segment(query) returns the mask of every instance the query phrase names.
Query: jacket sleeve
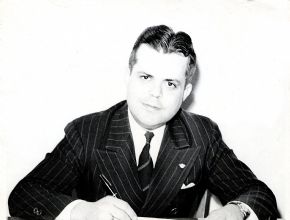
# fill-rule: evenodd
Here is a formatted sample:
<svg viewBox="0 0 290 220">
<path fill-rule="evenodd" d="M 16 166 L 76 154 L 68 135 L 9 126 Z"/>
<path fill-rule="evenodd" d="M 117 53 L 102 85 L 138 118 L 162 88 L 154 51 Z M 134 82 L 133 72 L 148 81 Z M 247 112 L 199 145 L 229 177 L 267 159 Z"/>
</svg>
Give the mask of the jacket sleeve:
<svg viewBox="0 0 290 220">
<path fill-rule="evenodd" d="M 22 217 L 26 219 L 53 219 L 71 202 L 76 199 L 73 196 L 73 190 L 77 184 L 84 165 L 82 163 L 84 155 L 83 145 L 79 134 L 73 123 L 70 123 L 65 129 L 65 136 L 52 152 L 47 154 L 44 160 L 37 165 L 30 173 L 19 182 L 11 193 L 8 201 L 9 209 L 11 216 Z"/>
<path fill-rule="evenodd" d="M 211 139 L 206 157 L 206 165 L 208 178 L 207 181 L 207 188 L 219 198 L 223 204 L 235 200 L 243 202 L 250 206 L 257 215 L 259 219 L 263 220 L 266 219 L 276 219 L 279 215 L 275 197 L 271 190 L 262 181 L 258 180 L 249 168 L 249 167 L 239 160 L 231 149 L 226 146 L 222 139 L 222 137 L 217 125 L 215 123 L 211 130 Z"/>
</svg>

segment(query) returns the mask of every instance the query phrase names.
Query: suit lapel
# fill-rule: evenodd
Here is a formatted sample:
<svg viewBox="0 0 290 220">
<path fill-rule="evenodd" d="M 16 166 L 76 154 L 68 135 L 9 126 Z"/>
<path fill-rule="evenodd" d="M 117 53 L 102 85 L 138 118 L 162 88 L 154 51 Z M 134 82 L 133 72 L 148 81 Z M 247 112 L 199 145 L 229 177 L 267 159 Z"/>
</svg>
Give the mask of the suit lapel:
<svg viewBox="0 0 290 220">
<path fill-rule="evenodd" d="M 109 126 L 109 132 L 108 134 L 106 143 L 98 149 L 95 152 L 100 170 L 103 175 L 112 183 L 112 189 L 117 193 L 117 197 L 126 201 L 127 201 L 136 212 L 142 207 L 144 201 L 141 189 L 139 184 L 138 177 L 135 155 L 134 146 L 129 125 L 127 105 L 125 105 L 112 116 L 111 124 Z"/>
<path fill-rule="evenodd" d="M 154 170 L 152 181 L 146 200 L 142 208 L 141 213 L 142 216 L 159 216 L 179 191 L 194 163 L 199 153 L 200 147 L 193 143 L 189 143 L 188 133 L 179 118 L 177 118 L 170 123 L 166 128 L 161 147 Z"/>
</svg>

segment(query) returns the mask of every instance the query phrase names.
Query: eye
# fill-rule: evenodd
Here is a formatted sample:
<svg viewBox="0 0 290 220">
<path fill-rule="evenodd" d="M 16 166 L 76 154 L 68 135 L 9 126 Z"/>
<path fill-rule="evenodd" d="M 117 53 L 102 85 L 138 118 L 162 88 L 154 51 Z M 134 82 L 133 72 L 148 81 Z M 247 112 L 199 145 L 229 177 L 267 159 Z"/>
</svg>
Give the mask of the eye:
<svg viewBox="0 0 290 220">
<path fill-rule="evenodd" d="M 175 88 L 177 87 L 176 84 L 173 83 L 169 81 L 167 83 L 168 87 Z"/>
<path fill-rule="evenodd" d="M 149 79 L 150 77 L 150 75 L 141 75 L 140 77 L 145 80 Z"/>
</svg>

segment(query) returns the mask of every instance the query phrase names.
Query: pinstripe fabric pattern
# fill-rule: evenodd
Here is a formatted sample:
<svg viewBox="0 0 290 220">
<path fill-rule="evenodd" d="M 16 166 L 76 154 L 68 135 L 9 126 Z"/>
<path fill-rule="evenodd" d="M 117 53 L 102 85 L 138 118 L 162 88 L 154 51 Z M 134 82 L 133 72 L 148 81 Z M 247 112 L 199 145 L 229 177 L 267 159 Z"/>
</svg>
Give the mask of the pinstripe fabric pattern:
<svg viewBox="0 0 290 220">
<path fill-rule="evenodd" d="M 151 184 L 148 190 L 148 195 L 144 199 L 138 178 L 138 174 L 133 142 L 131 135 L 126 102 L 122 102 L 107 110 L 79 118 L 70 123 L 65 129 L 65 137 L 51 153 L 47 154 L 44 160 L 15 187 L 9 198 L 9 207 L 11 215 L 32 219 L 54 219 L 63 209 L 66 205 L 77 198 L 89 201 L 96 201 L 109 193 L 99 179 L 100 172 L 113 184 L 113 188 L 118 197 L 128 202 L 139 216 L 172 217 L 189 217 L 197 207 L 203 191 L 207 188 L 219 197 L 223 203 L 233 200 L 239 200 L 248 204 L 255 212 L 260 219 L 265 219 L 269 216 L 278 217 L 278 213 L 274 195 L 267 186 L 256 178 L 246 165 L 237 159 L 233 152 L 223 142 L 217 125 L 207 118 L 180 110 L 174 118 L 167 124 L 161 146 L 152 176 Z M 192 182 L 196 185 L 192 188 L 181 190 L 182 184 L 187 184 Z M 180 212 L 172 213 L 174 209 Z"/>
</svg>

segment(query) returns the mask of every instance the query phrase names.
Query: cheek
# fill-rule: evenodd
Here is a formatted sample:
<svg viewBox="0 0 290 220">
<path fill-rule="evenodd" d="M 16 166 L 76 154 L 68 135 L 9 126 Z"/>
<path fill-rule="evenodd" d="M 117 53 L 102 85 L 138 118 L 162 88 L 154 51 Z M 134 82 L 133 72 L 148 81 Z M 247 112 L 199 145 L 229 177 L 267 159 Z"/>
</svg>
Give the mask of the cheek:
<svg viewBox="0 0 290 220">
<path fill-rule="evenodd" d="M 178 108 L 178 110 L 182 102 L 183 98 L 183 93 L 179 92 L 181 91 L 177 91 L 175 92 L 167 92 L 165 96 L 163 97 L 164 103 L 166 103 L 167 106 L 173 108 L 173 109 Z"/>
<path fill-rule="evenodd" d="M 136 86 L 136 83 L 129 83 L 127 87 L 127 96 L 131 98 L 131 99 L 134 98 L 132 99 L 136 98 L 136 94 L 137 94 L 139 93 L 138 86 Z"/>
<path fill-rule="evenodd" d="M 130 92 L 132 96 L 139 94 L 144 94 L 145 90 L 146 92 L 145 86 L 141 83 L 140 83 L 137 81 L 130 83 L 128 87 L 129 88 L 129 92 Z"/>
</svg>

